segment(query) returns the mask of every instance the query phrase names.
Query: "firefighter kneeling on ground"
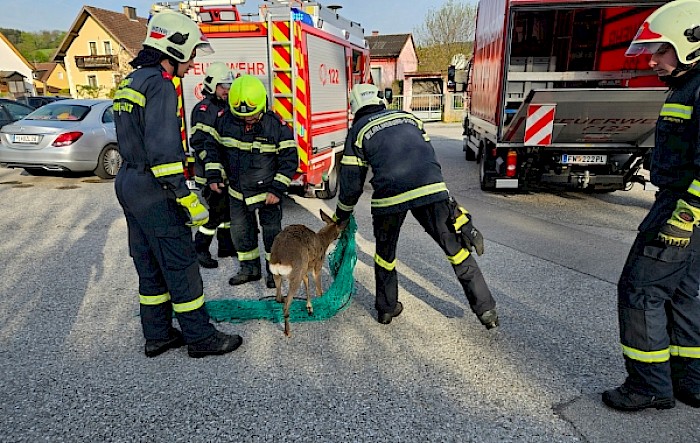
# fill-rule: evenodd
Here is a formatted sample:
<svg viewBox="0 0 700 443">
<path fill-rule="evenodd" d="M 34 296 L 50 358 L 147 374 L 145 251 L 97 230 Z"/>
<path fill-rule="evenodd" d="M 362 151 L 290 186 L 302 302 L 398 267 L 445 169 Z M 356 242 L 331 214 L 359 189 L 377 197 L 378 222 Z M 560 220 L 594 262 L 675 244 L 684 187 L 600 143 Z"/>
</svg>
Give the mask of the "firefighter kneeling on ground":
<svg viewBox="0 0 700 443">
<path fill-rule="evenodd" d="M 213 259 L 209 249 L 215 235 L 218 240 L 218 258 L 232 257 L 235 253 L 230 231 L 230 213 L 227 194 L 224 186 L 219 187 L 219 183 L 226 183 L 226 177 L 222 163 L 204 163 L 204 159 L 207 157 L 205 147 L 207 139 L 218 140 L 218 135 L 215 129 L 215 121 L 224 114 L 228 105 L 228 93 L 234 78 L 233 74 L 225 64 L 220 62 L 216 62 L 209 65 L 205 74 L 202 91 L 205 98 L 194 106 L 191 117 L 191 132 L 190 143 L 195 152 L 195 182 L 200 186 L 202 196 L 206 201 L 209 207 L 209 221 L 203 225 L 199 227 L 195 235 L 195 247 L 200 265 L 205 268 L 215 268 L 219 266 L 217 260 Z M 207 180 L 205 173 L 207 169 L 215 172 L 217 177 Z"/>
<path fill-rule="evenodd" d="M 186 343 L 189 355 L 194 358 L 231 352 L 241 345 L 242 337 L 218 332 L 212 324 L 204 304 L 203 284 L 192 241 L 191 226 L 200 226 L 208 220 L 208 213 L 195 194 L 187 186 L 184 174 L 185 153 L 182 146 L 177 93 L 172 82 L 173 76 L 183 77 L 192 65 L 197 50 L 212 50 L 194 21 L 177 12 L 161 12 L 151 17 L 142 49 L 131 63 L 136 69 L 121 82 L 115 94 L 113 108 L 119 150 L 124 162 L 115 179 L 115 190 L 127 222 L 129 251 L 139 277 L 140 314 L 147 357 L 154 357 Z M 182 332 L 173 327 L 172 321 L 174 311 Z"/>
<path fill-rule="evenodd" d="M 403 305 L 398 300 L 398 284 L 396 266 L 396 249 L 401 227 L 409 210 L 426 231 L 444 251 L 454 270 L 468 300 L 471 309 L 486 328 L 491 329 L 499 325 L 495 302 L 471 251 L 474 248 L 479 255 L 483 252 L 483 238 L 473 225 L 470 214 L 462 208 L 449 195 L 433 148 L 423 128 L 423 122 L 408 112 L 387 110 L 374 85 L 360 84 L 353 87 L 350 96 L 350 107 L 355 119 L 346 139 L 340 172 L 340 190 L 335 217 L 339 221 L 349 218 L 362 193 L 368 169 L 372 168 L 373 176 L 371 183 L 374 190 L 371 202 L 374 235 L 376 240 L 375 266 L 377 319 L 379 323 L 388 324 L 403 311 Z"/>
<path fill-rule="evenodd" d="M 266 287 L 275 288 L 273 276 L 269 271 L 269 259 L 274 238 L 281 231 L 282 209 L 281 201 L 298 167 L 297 148 L 291 128 L 271 111 L 267 111 L 267 92 L 261 80 L 251 75 L 244 75 L 235 79 L 229 92 L 229 110 L 216 122 L 216 130 L 219 135 L 218 150 L 212 145 L 212 141 L 207 142 L 205 163 L 219 163 L 224 165 L 228 180 L 228 189 L 231 218 L 231 232 L 240 266 L 239 272 L 228 281 L 232 286 L 260 280 L 262 275 L 258 239 L 257 211 L 263 236 L 267 272 L 266 277 Z M 218 177 L 217 173 L 210 169 L 204 172 L 209 182 Z"/>
<path fill-rule="evenodd" d="M 663 409 L 675 407 L 675 399 L 693 407 L 700 407 L 700 228 L 700 85 L 700 0 L 676 0 L 659 8 L 645 20 L 625 55 L 651 54 L 649 65 L 671 89 L 658 117 L 650 173 L 651 182 L 659 188 L 654 204 L 640 225 L 618 283 L 618 316 L 622 348 L 628 377 L 622 385 L 603 393 L 602 400 L 608 406 L 620 410 Z"/>
</svg>

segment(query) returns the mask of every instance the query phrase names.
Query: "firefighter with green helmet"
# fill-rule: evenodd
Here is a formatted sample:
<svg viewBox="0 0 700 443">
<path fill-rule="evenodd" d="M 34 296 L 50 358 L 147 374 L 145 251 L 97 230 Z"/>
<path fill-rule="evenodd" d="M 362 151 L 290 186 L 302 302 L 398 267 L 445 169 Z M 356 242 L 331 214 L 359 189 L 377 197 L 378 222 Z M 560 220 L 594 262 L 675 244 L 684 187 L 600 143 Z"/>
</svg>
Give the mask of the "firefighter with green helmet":
<svg viewBox="0 0 700 443">
<path fill-rule="evenodd" d="M 290 184 L 298 166 L 297 146 L 291 128 L 279 117 L 267 109 L 267 92 L 261 80 L 251 75 L 242 75 L 234 80 L 229 91 L 227 112 L 217 120 L 216 129 L 219 136 L 217 151 L 212 145 L 214 141 L 208 141 L 206 163 L 217 163 L 222 164 L 228 180 L 228 190 L 231 219 L 231 232 L 240 266 L 239 270 L 228 282 L 232 285 L 239 285 L 262 279 L 261 256 L 258 245 L 258 218 L 263 237 L 264 255 L 267 271 L 265 282 L 268 288 L 275 288 L 273 277 L 269 271 L 269 257 L 275 236 L 281 231 L 282 209 L 281 201 Z M 208 168 L 205 172 L 208 182 L 224 186 L 217 171 Z"/>
<path fill-rule="evenodd" d="M 209 249 L 216 235 L 219 258 L 229 257 L 235 254 L 230 231 L 230 214 L 227 194 L 224 187 L 219 187 L 218 183 L 224 183 L 227 179 L 221 163 L 205 163 L 206 153 L 205 144 L 208 139 L 216 140 L 218 136 L 215 127 L 216 120 L 223 115 L 228 106 L 228 93 L 234 78 L 233 74 L 226 64 L 219 62 L 214 62 L 207 67 L 202 86 L 203 99 L 194 106 L 191 115 L 190 145 L 195 153 L 195 181 L 200 187 L 202 196 L 207 202 L 209 209 L 209 221 L 198 228 L 195 234 L 195 248 L 200 266 L 207 268 L 218 268 L 218 262 L 213 258 Z M 207 169 L 212 170 L 216 178 L 207 179 L 205 173 Z"/>
<path fill-rule="evenodd" d="M 611 408 L 631 411 L 649 408 L 663 409 L 674 407 L 676 399 L 693 407 L 700 407 L 700 229 L 700 98 L 700 0 L 676 0 L 659 8 L 645 20 L 627 51 L 627 55 L 651 54 L 649 65 L 671 89 L 658 117 L 650 171 L 651 182 L 659 188 L 654 204 L 641 224 L 618 282 L 618 312 L 621 341 L 627 376 L 622 386 L 603 392 L 602 401 Z"/>
<path fill-rule="evenodd" d="M 182 77 L 189 70 L 198 51 L 213 51 L 195 22 L 180 13 L 164 12 L 155 15 L 149 21 L 143 47 L 131 64 L 136 69 L 121 82 L 115 94 L 113 108 L 119 149 L 124 162 L 115 180 L 115 190 L 127 222 L 129 251 L 138 274 L 139 284 L 140 318 L 145 339 L 145 353 L 147 357 L 154 357 L 174 348 L 188 344 L 188 354 L 193 357 L 224 354 L 237 349 L 242 343 L 241 336 L 224 334 L 214 328 L 204 305 L 203 285 L 192 240 L 191 226 L 202 226 L 210 216 L 196 194 L 188 188 L 184 174 L 185 154 L 182 145 L 177 93 L 172 81 L 173 76 Z M 171 324 L 174 311 L 181 331 Z"/>
</svg>

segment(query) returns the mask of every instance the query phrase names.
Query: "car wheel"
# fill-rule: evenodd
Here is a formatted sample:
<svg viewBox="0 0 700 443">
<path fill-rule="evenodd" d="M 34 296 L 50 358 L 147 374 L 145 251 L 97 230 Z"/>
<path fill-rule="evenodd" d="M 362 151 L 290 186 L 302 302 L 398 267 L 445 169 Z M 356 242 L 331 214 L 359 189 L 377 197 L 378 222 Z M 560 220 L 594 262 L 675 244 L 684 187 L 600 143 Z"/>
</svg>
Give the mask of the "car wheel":
<svg viewBox="0 0 700 443">
<path fill-rule="evenodd" d="M 320 199 L 332 199 L 336 195 L 338 188 L 338 174 L 337 170 L 338 168 L 337 163 L 329 172 L 326 180 L 324 180 L 324 189 L 316 191 L 316 197 Z"/>
<path fill-rule="evenodd" d="M 97 168 L 93 171 L 97 176 L 103 179 L 111 179 L 115 177 L 122 164 L 122 159 L 116 145 L 108 145 L 103 148 L 98 158 Z"/>
</svg>

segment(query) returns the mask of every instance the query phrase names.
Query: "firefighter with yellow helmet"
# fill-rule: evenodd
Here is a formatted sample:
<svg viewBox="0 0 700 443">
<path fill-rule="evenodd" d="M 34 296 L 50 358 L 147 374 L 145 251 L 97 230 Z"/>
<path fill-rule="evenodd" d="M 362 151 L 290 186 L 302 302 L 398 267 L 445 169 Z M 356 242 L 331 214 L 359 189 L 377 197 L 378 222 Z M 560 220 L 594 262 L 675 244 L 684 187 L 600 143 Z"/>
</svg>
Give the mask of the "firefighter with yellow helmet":
<svg viewBox="0 0 700 443">
<path fill-rule="evenodd" d="M 700 407 L 700 228 L 700 85 L 700 0 L 676 0 L 659 8 L 645 20 L 627 51 L 627 55 L 651 54 L 649 65 L 671 89 L 658 117 L 650 172 L 651 182 L 659 188 L 654 204 L 641 224 L 618 283 L 618 311 L 621 343 L 628 377 L 621 386 L 603 393 L 603 402 L 611 408 L 630 411 L 648 408 L 674 408 L 676 399 L 693 407 Z"/>
<path fill-rule="evenodd" d="M 194 105 L 191 115 L 190 145 L 195 153 L 195 182 L 200 186 L 202 196 L 207 202 L 209 209 L 209 221 L 203 225 L 199 227 L 195 235 L 195 248 L 200 266 L 207 268 L 216 268 L 218 264 L 217 260 L 213 259 L 209 249 L 214 237 L 217 237 L 218 258 L 234 256 L 235 252 L 230 231 L 230 214 L 228 202 L 228 196 L 223 187 L 219 187 L 218 183 L 224 183 L 226 176 L 221 163 L 205 163 L 206 153 L 205 143 L 209 139 L 217 140 L 218 136 L 215 129 L 215 121 L 224 114 L 228 106 L 228 93 L 234 78 L 233 74 L 226 64 L 219 62 L 214 62 L 207 67 L 203 83 L 202 92 L 204 99 Z M 205 173 L 206 169 L 213 170 L 208 180 Z"/>
<path fill-rule="evenodd" d="M 203 285 L 192 240 L 190 226 L 201 226 L 209 220 L 208 212 L 195 193 L 187 187 L 184 172 L 185 153 L 182 147 L 177 93 L 172 82 L 173 76 L 182 77 L 189 70 L 198 51 L 213 51 L 194 21 L 177 12 L 162 12 L 153 16 L 149 22 L 143 48 L 130 64 L 136 69 L 121 82 L 114 97 L 113 109 L 120 153 L 124 161 L 115 181 L 115 190 L 127 222 L 129 251 L 139 278 L 140 314 L 147 357 L 154 357 L 174 348 L 188 344 L 188 353 L 192 358 L 223 354 L 237 349 L 242 343 L 241 336 L 225 334 L 215 329 L 204 306 Z M 172 325 L 173 311 L 178 321 L 181 332 Z"/>
<path fill-rule="evenodd" d="M 260 253 L 258 246 L 258 217 L 265 249 L 264 255 L 267 270 L 266 281 L 267 288 L 275 288 L 273 277 L 269 271 L 269 259 L 274 238 L 281 230 L 282 208 L 281 201 L 289 186 L 298 166 L 297 148 L 291 128 L 273 112 L 267 110 L 267 92 L 261 80 L 251 75 L 242 75 L 233 81 L 228 95 L 229 110 L 216 122 L 216 130 L 219 135 L 219 149 L 208 145 L 206 163 L 222 164 L 228 178 L 228 190 L 231 215 L 231 232 L 240 266 L 239 270 L 228 282 L 233 286 L 262 279 Z M 209 182 L 219 179 L 218 172 L 208 168 L 205 173 Z M 223 186 L 223 182 L 219 182 L 217 186 Z"/>
</svg>

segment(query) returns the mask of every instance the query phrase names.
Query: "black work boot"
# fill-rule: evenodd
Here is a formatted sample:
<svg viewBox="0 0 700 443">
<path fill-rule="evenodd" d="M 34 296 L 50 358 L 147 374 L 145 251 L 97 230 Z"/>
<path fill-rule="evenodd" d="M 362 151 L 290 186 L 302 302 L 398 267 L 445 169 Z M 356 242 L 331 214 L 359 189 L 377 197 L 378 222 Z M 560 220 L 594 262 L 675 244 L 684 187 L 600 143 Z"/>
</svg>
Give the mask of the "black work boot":
<svg viewBox="0 0 700 443">
<path fill-rule="evenodd" d="M 260 280 L 262 278 L 261 273 L 259 262 L 258 263 L 257 267 L 254 265 L 250 265 L 242 264 L 240 269 L 236 275 L 229 279 L 229 284 L 234 286 Z"/>
<path fill-rule="evenodd" d="M 498 315 L 495 309 L 492 309 L 485 312 L 478 316 L 480 321 L 486 328 L 488 330 L 495 328 L 499 326 L 499 320 Z"/>
<path fill-rule="evenodd" d="M 180 347 L 184 345 L 183 337 L 180 331 L 172 327 L 169 332 L 169 338 L 162 340 L 146 340 L 145 349 L 145 355 L 148 357 L 155 357 L 171 349 Z"/>
<path fill-rule="evenodd" d="M 694 408 L 700 408 L 700 393 L 693 393 L 685 391 L 679 390 L 674 390 L 674 397 L 679 401 L 685 404 Z"/>
<path fill-rule="evenodd" d="M 233 244 L 230 234 L 230 229 L 226 229 L 219 228 L 217 231 L 217 238 L 218 250 L 217 254 L 219 258 L 232 257 L 236 256 L 237 252 Z"/>
<path fill-rule="evenodd" d="M 265 284 L 266 282 L 266 287 L 272 289 L 276 287 L 273 275 L 270 271 L 269 264 L 270 263 L 266 261 L 266 279 Z"/>
<path fill-rule="evenodd" d="M 393 318 L 397 317 L 401 314 L 403 310 L 403 306 L 401 302 L 397 302 L 396 307 L 392 313 L 378 313 L 378 322 L 385 325 L 390 324 Z"/>
<path fill-rule="evenodd" d="M 614 409 L 625 411 L 636 411 L 648 408 L 665 409 L 669 409 L 675 407 L 675 400 L 671 397 L 665 397 L 649 396 L 637 393 L 632 391 L 624 385 L 620 387 L 606 391 L 602 395 L 602 400 L 605 405 Z"/>
<path fill-rule="evenodd" d="M 195 250 L 197 253 L 198 261 L 201 266 L 205 268 L 218 268 L 218 262 L 213 259 L 209 251 L 209 248 L 213 240 L 213 236 L 209 235 L 206 235 L 199 231 L 196 231 L 194 242 L 195 246 Z"/>
<path fill-rule="evenodd" d="M 199 342 L 188 345 L 188 355 L 193 358 L 199 358 L 214 355 L 222 355 L 236 350 L 243 342 L 242 337 L 236 334 L 230 335 L 224 333 L 220 331 L 216 331 L 213 335 Z"/>
</svg>

